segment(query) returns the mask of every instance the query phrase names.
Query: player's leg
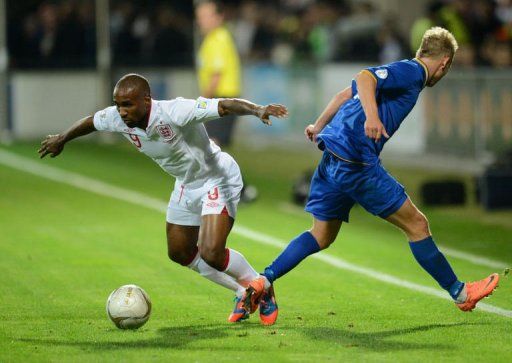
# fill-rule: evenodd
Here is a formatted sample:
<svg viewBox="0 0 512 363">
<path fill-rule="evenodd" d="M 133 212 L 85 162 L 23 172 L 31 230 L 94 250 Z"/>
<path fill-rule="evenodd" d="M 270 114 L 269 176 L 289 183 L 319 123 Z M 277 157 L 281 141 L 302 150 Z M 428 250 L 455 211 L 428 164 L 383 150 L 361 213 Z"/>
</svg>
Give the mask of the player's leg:
<svg viewBox="0 0 512 363">
<path fill-rule="evenodd" d="M 239 284 L 245 284 L 258 275 L 242 254 L 235 250 L 226 247 L 227 238 L 233 226 L 241 193 L 243 186 L 240 168 L 233 158 L 228 153 L 220 153 L 218 157 L 218 164 L 224 175 L 218 179 L 209 181 L 201 190 L 201 213 L 200 246 L 200 254 L 205 261 L 217 270 L 222 271 L 236 279 Z"/>
<path fill-rule="evenodd" d="M 270 265 L 266 267 L 262 275 L 266 278 L 265 284 L 267 288 L 278 278 L 286 274 L 308 256 L 328 247 L 335 239 L 340 229 L 342 221 L 348 221 L 349 212 L 355 202 L 344 193 L 330 175 L 338 162 L 332 155 L 325 152 L 312 178 L 308 199 L 305 210 L 314 216 L 313 227 L 293 239 L 284 250 Z"/>
<path fill-rule="evenodd" d="M 354 193 L 355 198 L 365 209 L 373 214 L 377 215 L 400 228 L 407 235 L 412 253 L 418 262 L 443 288 L 447 290 L 454 299 L 462 298 L 464 284 L 459 281 L 443 254 L 438 250 L 431 236 L 428 222 L 424 214 L 419 211 L 406 194 L 404 187 L 393 178 L 379 163 L 364 169 L 358 186 Z"/>
<path fill-rule="evenodd" d="M 258 275 L 242 254 L 232 248 L 226 248 L 227 239 L 234 223 L 241 190 L 243 186 L 240 170 L 233 158 L 225 153 L 221 153 L 219 162 L 225 173 L 223 178 L 211 181 L 202 188 L 201 207 L 200 251 L 201 256 L 214 268 L 232 277 L 241 285 L 245 285 Z M 242 307 L 241 298 L 245 290 L 241 288 L 236 292 L 235 307 L 228 319 L 232 323 L 248 318 L 248 312 Z"/>
<path fill-rule="evenodd" d="M 337 162 L 329 153 L 325 153 L 313 176 L 306 210 L 315 216 L 313 226 L 310 230 L 304 232 L 292 240 L 276 259 L 266 268 L 260 277 L 250 283 L 244 298 L 247 309 L 253 310 L 255 306 L 266 291 L 271 291 L 273 282 L 290 271 L 308 256 L 328 247 L 335 239 L 338 234 L 343 221 L 348 221 L 349 212 L 354 202 L 340 187 L 330 174 L 337 166 Z M 338 170 L 337 175 L 344 174 Z"/>
<path fill-rule="evenodd" d="M 457 299 L 463 290 L 464 284 L 458 279 L 450 265 L 443 254 L 439 250 L 433 240 L 430 231 L 428 221 L 424 214 L 423 215 L 408 197 L 403 204 L 396 212 L 385 218 L 388 221 L 398 227 L 407 235 L 412 253 L 419 264 L 438 282 L 441 287 L 449 292 L 453 299 Z"/>
<path fill-rule="evenodd" d="M 202 222 L 199 239 L 200 241 L 199 249 L 201 257 L 212 267 L 227 274 L 235 279 L 241 285 L 245 285 L 259 275 L 252 267 L 241 253 L 231 248 L 226 248 L 227 239 L 235 220 L 228 214 L 226 208 L 226 212 L 219 214 L 210 214 L 202 216 Z M 237 293 L 239 294 L 243 293 L 243 289 Z"/>
<path fill-rule="evenodd" d="M 210 280 L 235 292 L 239 291 L 243 289 L 232 277 L 216 270 L 206 263 L 200 256 L 197 245 L 199 232 L 199 226 L 193 226 L 179 225 L 167 222 L 166 230 L 167 234 L 168 256 L 173 261 L 189 268 L 197 272 L 202 276 Z"/>
<path fill-rule="evenodd" d="M 260 320 L 265 325 L 271 325 L 275 323 L 278 311 L 273 286 L 273 282 L 286 274 L 297 266 L 302 261 L 310 255 L 326 248 L 333 243 L 341 227 L 342 221 L 338 220 L 323 221 L 315 218 L 311 229 L 301 234 L 291 241 L 281 253 L 264 271 L 259 277 L 250 282 L 243 299 L 247 310 L 253 312 L 258 305 L 260 312 Z"/>
<path fill-rule="evenodd" d="M 241 253 L 233 249 L 226 248 L 227 238 L 235 220 L 226 213 L 219 214 L 209 214 L 202 217 L 202 224 L 200 234 L 200 255 L 207 263 L 218 271 L 229 276 L 239 283 L 240 288 L 235 293 L 235 306 L 228 318 L 228 322 L 239 322 L 249 317 L 249 312 L 245 309 L 242 298 L 245 288 L 240 285 L 246 286 L 248 282 L 256 278 L 258 274 L 252 267 Z"/>
<path fill-rule="evenodd" d="M 395 212 L 385 219 L 403 230 L 408 237 L 411 250 L 416 260 L 439 284 L 444 289 L 449 293 L 461 310 L 467 311 L 473 309 L 478 301 L 484 297 L 490 295 L 497 286 L 499 279 L 499 275 L 493 274 L 485 279 L 472 283 L 465 284 L 458 279 L 450 265 L 443 254 L 438 249 L 431 235 L 427 218 L 412 202 L 408 197 L 401 207 Z"/>
<path fill-rule="evenodd" d="M 270 265 L 266 267 L 262 275 L 265 277 L 265 287 L 267 290 L 274 281 L 283 276 L 294 268 L 303 260 L 310 255 L 327 248 L 333 243 L 341 227 L 342 221 L 335 219 L 326 221 L 314 218 L 313 226 L 310 230 L 306 231 L 294 238 L 274 261 Z"/>
</svg>

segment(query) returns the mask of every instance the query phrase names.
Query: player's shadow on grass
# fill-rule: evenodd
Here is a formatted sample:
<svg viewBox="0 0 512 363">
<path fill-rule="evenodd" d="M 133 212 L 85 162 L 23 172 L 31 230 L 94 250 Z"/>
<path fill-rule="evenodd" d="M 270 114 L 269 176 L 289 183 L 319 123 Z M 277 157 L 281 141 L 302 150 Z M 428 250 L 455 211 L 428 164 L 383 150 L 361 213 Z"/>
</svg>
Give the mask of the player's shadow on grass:
<svg viewBox="0 0 512 363">
<path fill-rule="evenodd" d="M 329 341 L 342 347 L 351 347 L 367 349 L 378 351 L 391 351 L 408 350 L 427 349 L 446 350 L 453 349 L 453 345 L 445 343 L 428 343 L 421 339 L 422 343 L 399 341 L 400 337 L 404 335 L 425 332 L 436 329 L 443 329 L 454 328 L 469 325 L 479 325 L 481 324 L 460 322 L 459 323 L 443 324 L 434 324 L 422 325 L 414 327 L 374 332 L 356 332 L 357 328 L 340 329 L 327 327 L 318 327 L 304 328 L 304 333 L 312 339 Z M 396 338 L 394 340 L 387 338 Z"/>
<path fill-rule="evenodd" d="M 199 324 L 201 325 L 179 326 L 161 328 L 156 331 L 156 335 L 149 330 L 133 331 L 122 331 L 112 328 L 100 336 L 86 340 L 77 340 L 72 337 L 56 339 L 47 338 L 39 339 L 19 339 L 20 341 L 48 346 L 63 346 L 74 347 L 86 350 L 108 351 L 128 349 L 152 349 L 211 350 L 212 345 L 210 341 L 214 342 L 222 339 L 241 338 L 241 344 L 252 335 L 253 330 L 269 329 L 260 325 L 246 324 L 227 325 L 219 324 Z M 327 341 L 328 343 L 337 345 L 341 348 L 354 348 L 367 349 L 375 351 L 394 351 L 428 349 L 444 350 L 453 349 L 452 344 L 422 343 L 399 341 L 400 337 L 404 335 L 425 332 L 435 329 L 445 329 L 468 325 L 481 325 L 461 322 L 450 324 L 432 324 L 400 329 L 375 332 L 356 332 L 357 328 L 313 327 L 281 326 L 277 325 L 269 330 L 269 334 L 273 335 L 288 330 L 299 331 L 312 340 Z M 228 344 L 217 349 L 222 351 L 240 350 L 240 346 L 236 344 Z M 280 342 L 279 344 L 287 345 L 287 343 Z"/>
<path fill-rule="evenodd" d="M 91 340 L 59 339 L 47 339 L 21 338 L 20 341 L 37 344 L 52 346 L 64 346 L 106 351 L 119 349 L 172 348 L 187 349 L 187 345 L 201 341 L 214 340 L 233 337 L 233 335 L 243 339 L 248 336 L 247 328 L 240 325 L 206 324 L 202 325 L 178 326 L 161 328 L 156 331 L 156 335 L 148 339 L 147 336 L 153 334 L 147 330 L 133 331 L 127 330 L 109 329 L 106 334 Z M 211 349 L 211 344 L 199 345 L 195 344 L 191 349 L 196 350 L 206 349 Z M 222 350 L 230 350 L 233 348 L 223 346 Z"/>
</svg>

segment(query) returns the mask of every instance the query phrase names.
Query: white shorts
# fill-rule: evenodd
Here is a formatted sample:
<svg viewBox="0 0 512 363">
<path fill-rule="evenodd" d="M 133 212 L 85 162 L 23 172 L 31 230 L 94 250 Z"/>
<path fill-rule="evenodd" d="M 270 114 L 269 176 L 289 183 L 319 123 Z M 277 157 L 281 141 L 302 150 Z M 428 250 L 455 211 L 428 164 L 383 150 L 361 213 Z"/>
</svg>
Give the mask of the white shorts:
<svg viewBox="0 0 512 363">
<path fill-rule="evenodd" d="M 201 217 L 205 215 L 227 213 L 230 217 L 235 218 L 243 184 L 240 170 L 238 165 L 230 155 L 225 153 L 220 153 L 219 158 L 223 175 L 217 175 L 203 181 L 194 181 L 195 187 L 191 187 L 181 184 L 177 179 L 168 205 L 166 219 L 168 223 L 189 226 L 201 226 Z"/>
</svg>

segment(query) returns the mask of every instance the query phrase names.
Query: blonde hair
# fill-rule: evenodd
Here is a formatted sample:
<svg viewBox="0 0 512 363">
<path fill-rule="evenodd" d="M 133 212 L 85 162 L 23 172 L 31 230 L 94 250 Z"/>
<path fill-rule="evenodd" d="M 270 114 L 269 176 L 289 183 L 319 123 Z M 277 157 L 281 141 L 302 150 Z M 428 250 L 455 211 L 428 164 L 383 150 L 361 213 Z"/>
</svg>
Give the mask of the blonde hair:
<svg viewBox="0 0 512 363">
<path fill-rule="evenodd" d="M 446 56 L 453 57 L 458 48 L 458 44 L 455 38 L 451 32 L 441 27 L 434 27 L 429 29 L 424 33 L 421 44 L 416 53 L 416 58 L 425 57 L 438 58 L 442 56 Z"/>
</svg>

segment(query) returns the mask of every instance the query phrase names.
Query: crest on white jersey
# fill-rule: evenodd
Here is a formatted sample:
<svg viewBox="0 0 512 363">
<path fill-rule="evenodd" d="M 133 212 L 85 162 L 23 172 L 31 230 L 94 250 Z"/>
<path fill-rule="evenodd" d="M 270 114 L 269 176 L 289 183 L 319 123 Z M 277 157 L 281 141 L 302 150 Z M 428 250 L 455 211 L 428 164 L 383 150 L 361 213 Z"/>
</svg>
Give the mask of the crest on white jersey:
<svg viewBox="0 0 512 363">
<path fill-rule="evenodd" d="M 208 104 L 208 101 L 204 99 L 200 99 L 202 100 L 198 100 L 197 104 L 197 108 L 202 109 L 206 109 Z"/>
<path fill-rule="evenodd" d="M 388 75 L 388 73 L 387 69 L 379 69 L 375 72 L 378 78 L 379 77 L 381 79 L 386 79 Z"/>
<path fill-rule="evenodd" d="M 170 142 L 176 135 L 175 133 L 170 126 L 170 125 L 165 124 L 163 125 L 159 125 L 156 127 L 158 132 L 165 142 Z"/>
</svg>

